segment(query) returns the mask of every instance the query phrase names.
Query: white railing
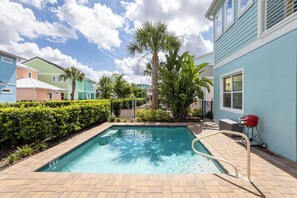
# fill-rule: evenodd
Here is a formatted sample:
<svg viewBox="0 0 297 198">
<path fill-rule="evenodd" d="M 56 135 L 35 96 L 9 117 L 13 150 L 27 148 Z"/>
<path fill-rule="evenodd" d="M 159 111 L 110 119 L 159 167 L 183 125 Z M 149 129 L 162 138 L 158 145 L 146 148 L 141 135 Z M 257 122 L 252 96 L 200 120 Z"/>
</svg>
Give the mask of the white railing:
<svg viewBox="0 0 297 198">
<path fill-rule="evenodd" d="M 251 176 L 250 178 L 251 173 L 250 168 L 250 142 L 249 138 L 245 135 L 241 133 L 232 131 L 227 131 L 223 130 L 225 131 L 221 131 L 209 134 L 204 136 L 198 137 L 192 141 L 192 148 L 194 152 L 205 157 L 213 159 L 219 161 L 224 162 L 230 165 L 234 168 L 236 177 L 239 177 L 239 172 L 247 181 L 251 182 Z M 234 135 L 240 136 L 245 139 L 246 143 L 247 151 L 247 175 L 245 178 L 243 175 L 233 163 L 224 159 L 203 153 L 196 150 L 195 146 L 195 142 L 199 141 L 199 140 L 203 139 L 220 134 L 222 134 L 222 133 Z"/>
<path fill-rule="evenodd" d="M 265 28 L 266 30 L 272 27 L 284 19 L 292 15 L 297 13 L 297 0 L 263 0 L 263 2 L 265 5 Z"/>
</svg>

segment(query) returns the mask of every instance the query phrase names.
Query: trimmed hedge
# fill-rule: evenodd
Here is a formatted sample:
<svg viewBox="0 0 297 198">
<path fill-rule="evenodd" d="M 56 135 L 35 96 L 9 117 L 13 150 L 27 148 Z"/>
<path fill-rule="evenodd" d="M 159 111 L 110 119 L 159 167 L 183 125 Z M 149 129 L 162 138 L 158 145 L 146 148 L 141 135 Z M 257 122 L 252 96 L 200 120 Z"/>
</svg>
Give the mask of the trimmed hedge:
<svg viewBox="0 0 297 198">
<path fill-rule="evenodd" d="M 53 108 L 41 105 L 34 107 L 26 107 L 15 108 L 11 107 L 7 108 L 0 108 L 0 144 L 11 145 L 22 145 L 28 143 L 32 143 L 37 141 L 41 141 L 47 138 L 62 137 L 92 125 L 107 121 L 110 114 L 110 102 L 104 101 L 97 102 L 85 103 L 77 103 L 70 105 Z"/>
<path fill-rule="evenodd" d="M 0 108 L 14 107 L 18 108 L 25 107 L 23 108 L 34 107 L 42 106 L 54 108 L 58 107 L 67 106 L 75 104 L 86 104 L 102 102 L 107 102 L 110 100 L 106 99 L 101 99 L 99 100 L 77 100 L 71 101 L 67 100 L 59 101 L 55 101 L 37 102 L 24 102 L 8 103 L 0 104 Z"/>
<path fill-rule="evenodd" d="M 172 121 L 173 119 L 169 112 L 162 110 L 146 110 L 142 109 L 137 111 L 137 119 L 140 121 L 158 121 L 162 122 L 167 121 Z"/>
</svg>

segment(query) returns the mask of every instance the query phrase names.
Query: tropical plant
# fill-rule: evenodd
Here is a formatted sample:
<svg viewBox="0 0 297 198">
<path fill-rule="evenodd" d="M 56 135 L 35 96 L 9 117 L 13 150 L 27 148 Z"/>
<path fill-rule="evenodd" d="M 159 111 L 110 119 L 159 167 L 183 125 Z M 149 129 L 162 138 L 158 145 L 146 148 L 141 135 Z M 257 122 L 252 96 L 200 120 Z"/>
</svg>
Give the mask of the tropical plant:
<svg viewBox="0 0 297 198">
<path fill-rule="evenodd" d="M 113 91 L 115 94 L 117 98 L 127 98 L 131 93 L 131 87 L 127 81 L 123 79 L 123 74 L 119 75 L 113 75 Z"/>
<path fill-rule="evenodd" d="M 144 55 L 151 54 L 152 56 L 151 66 L 152 82 L 152 108 L 157 110 L 158 106 L 158 78 L 159 56 L 159 52 L 167 52 L 173 48 L 179 48 L 181 45 L 181 43 L 177 36 L 169 32 L 166 24 L 161 22 L 151 23 L 153 22 L 145 22 L 142 27 L 137 29 L 135 36 L 135 41 L 129 43 L 128 48 L 129 52 L 133 55 L 138 54 L 146 54 Z"/>
<path fill-rule="evenodd" d="M 97 92 L 99 96 L 99 98 L 104 99 L 109 99 L 111 95 L 112 87 L 112 82 L 110 78 L 111 77 L 107 77 L 105 76 L 103 77 L 99 80 Z"/>
<path fill-rule="evenodd" d="M 139 98 L 146 98 L 147 96 L 147 91 L 144 89 L 137 87 L 135 83 L 134 85 L 132 82 L 131 86 L 132 92 L 134 97 Z"/>
<path fill-rule="evenodd" d="M 200 73 L 203 72 L 203 68 L 208 65 L 208 63 L 204 63 L 195 67 L 193 57 L 187 51 L 181 55 L 178 55 L 178 49 L 170 51 L 168 55 L 166 55 L 166 63 L 161 63 L 160 68 L 161 92 L 162 98 L 167 105 L 172 109 L 173 115 L 175 119 L 184 119 L 187 114 L 188 114 L 189 106 L 195 101 L 195 97 L 203 98 L 203 94 L 202 87 L 204 87 L 209 91 L 211 86 L 213 85 L 212 81 L 205 77 L 199 77 Z"/>
<path fill-rule="evenodd" d="M 73 66 L 64 70 L 64 74 L 61 74 L 60 76 L 65 82 L 67 79 L 71 79 L 72 81 L 72 87 L 71 100 L 74 100 L 74 96 L 76 85 L 76 81 L 82 81 L 84 79 L 85 75 L 84 73 L 83 73 L 79 70 Z"/>
</svg>

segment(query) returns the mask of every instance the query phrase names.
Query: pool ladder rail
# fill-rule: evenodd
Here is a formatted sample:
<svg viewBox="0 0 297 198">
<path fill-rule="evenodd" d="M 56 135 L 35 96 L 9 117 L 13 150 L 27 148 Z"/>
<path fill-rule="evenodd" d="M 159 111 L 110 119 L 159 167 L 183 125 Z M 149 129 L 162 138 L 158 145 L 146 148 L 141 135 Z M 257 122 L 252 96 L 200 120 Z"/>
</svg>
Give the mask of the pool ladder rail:
<svg viewBox="0 0 297 198">
<path fill-rule="evenodd" d="M 242 177 L 246 180 L 250 182 L 252 182 L 250 175 L 251 174 L 250 167 L 250 143 L 249 138 L 245 135 L 241 133 L 232 131 L 223 130 L 218 132 L 217 132 L 205 135 L 205 136 L 198 137 L 193 140 L 192 143 L 192 148 L 194 152 L 205 157 L 219 161 L 226 163 L 230 165 L 234 168 L 236 177 Z M 210 155 L 200 152 L 195 148 L 195 142 L 199 141 L 199 140 L 220 134 L 229 134 L 233 135 L 240 136 L 246 140 L 247 158 L 247 172 L 246 177 L 243 175 L 233 163 L 224 159 Z"/>
</svg>

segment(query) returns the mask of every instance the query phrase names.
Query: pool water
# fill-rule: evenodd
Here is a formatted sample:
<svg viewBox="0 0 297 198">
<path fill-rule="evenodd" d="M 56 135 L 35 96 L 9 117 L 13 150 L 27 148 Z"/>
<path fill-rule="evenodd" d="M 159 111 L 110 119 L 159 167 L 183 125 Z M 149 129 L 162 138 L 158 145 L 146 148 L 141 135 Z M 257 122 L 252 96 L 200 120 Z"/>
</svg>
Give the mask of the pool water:
<svg viewBox="0 0 297 198">
<path fill-rule="evenodd" d="M 131 126 L 113 126 L 91 139 L 43 167 L 37 171 L 46 172 L 68 172 L 91 173 L 107 173 L 130 174 L 168 174 L 191 173 L 219 173 L 224 171 L 220 164 L 216 162 L 194 153 L 191 147 L 191 143 L 195 136 L 190 132 L 188 128 L 183 126 L 175 127 Z M 198 141 L 195 146 L 198 151 L 208 153 L 205 147 Z"/>
</svg>

